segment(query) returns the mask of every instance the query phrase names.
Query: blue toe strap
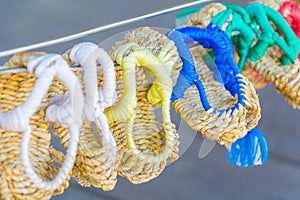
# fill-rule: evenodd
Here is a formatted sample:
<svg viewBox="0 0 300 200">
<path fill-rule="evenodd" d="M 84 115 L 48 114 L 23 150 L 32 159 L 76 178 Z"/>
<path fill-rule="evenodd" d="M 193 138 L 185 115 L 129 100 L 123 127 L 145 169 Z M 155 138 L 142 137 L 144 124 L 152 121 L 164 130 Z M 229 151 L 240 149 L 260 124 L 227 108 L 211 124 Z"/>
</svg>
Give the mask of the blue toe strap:
<svg viewBox="0 0 300 200">
<path fill-rule="evenodd" d="M 183 67 L 180 73 L 180 78 L 177 82 L 173 89 L 173 93 L 171 101 L 173 102 L 178 99 L 183 97 L 185 91 L 191 86 L 195 84 L 199 92 L 200 99 L 203 106 L 206 111 L 211 108 L 206 95 L 204 86 L 200 80 L 195 68 L 193 58 L 189 49 L 188 44 L 195 41 L 197 42 L 205 48 L 212 48 L 216 56 L 214 62 L 218 69 L 225 87 L 233 96 L 238 95 L 238 101 L 235 106 L 231 109 L 233 110 L 238 107 L 238 104 L 244 105 L 245 98 L 243 90 L 241 85 L 243 83 L 238 75 L 240 73 L 236 64 L 234 61 L 233 47 L 232 46 L 231 41 L 226 34 L 218 26 L 210 25 L 205 29 L 196 27 L 191 27 L 179 28 L 167 33 L 168 37 L 174 42 L 177 47 L 178 51 L 183 63 Z M 185 80 L 182 83 L 181 80 Z"/>
</svg>

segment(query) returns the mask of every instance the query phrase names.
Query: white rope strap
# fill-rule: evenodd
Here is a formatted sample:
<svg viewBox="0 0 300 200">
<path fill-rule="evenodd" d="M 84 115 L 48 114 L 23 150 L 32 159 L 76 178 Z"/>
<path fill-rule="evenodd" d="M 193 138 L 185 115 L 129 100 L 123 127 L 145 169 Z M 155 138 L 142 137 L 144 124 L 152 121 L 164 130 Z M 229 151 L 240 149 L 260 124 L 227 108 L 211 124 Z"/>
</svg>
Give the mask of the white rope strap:
<svg viewBox="0 0 300 200">
<path fill-rule="evenodd" d="M 71 61 L 84 67 L 84 71 L 83 73 L 85 85 L 86 94 L 85 98 L 84 111 L 85 117 L 90 121 L 94 121 L 99 128 L 101 129 L 102 133 L 102 145 L 109 143 L 116 147 L 116 144 L 113 136 L 110 130 L 107 118 L 103 111 L 106 108 L 112 105 L 116 100 L 114 96 L 116 92 L 116 79 L 115 75 L 114 64 L 109 55 L 105 51 L 94 44 L 89 42 L 76 44 L 72 49 L 70 53 L 70 57 Z M 97 64 L 100 64 L 103 69 L 104 77 L 104 82 L 103 87 L 98 90 L 97 83 L 98 85 L 97 74 Z"/>
<path fill-rule="evenodd" d="M 38 185 L 39 189 L 53 190 L 57 189 L 59 185 L 63 183 L 72 169 L 75 159 L 79 137 L 79 129 L 82 123 L 83 97 L 79 81 L 70 69 L 68 65 L 59 54 L 49 54 L 33 58 L 28 64 L 28 71 L 36 75 L 37 79 L 32 91 L 27 99 L 23 104 L 18 106 L 13 110 L 4 114 L 0 112 L 0 128 L 15 131 L 19 131 L 23 132 L 21 146 L 21 153 L 20 155 L 22 163 L 25 168 L 25 172 L 29 175 L 34 184 Z M 68 128 L 70 132 L 70 139 L 65 161 L 57 175 L 54 179 L 48 182 L 43 181 L 41 177 L 35 172 L 29 158 L 29 149 L 31 133 L 31 127 L 29 123 L 30 117 L 35 113 L 53 81 L 54 77 L 56 77 L 64 82 L 69 91 L 69 95 L 68 97 L 61 95 L 55 98 L 50 104 L 46 112 L 46 117 L 49 122 L 53 123 L 57 123 L 64 127 Z"/>
</svg>

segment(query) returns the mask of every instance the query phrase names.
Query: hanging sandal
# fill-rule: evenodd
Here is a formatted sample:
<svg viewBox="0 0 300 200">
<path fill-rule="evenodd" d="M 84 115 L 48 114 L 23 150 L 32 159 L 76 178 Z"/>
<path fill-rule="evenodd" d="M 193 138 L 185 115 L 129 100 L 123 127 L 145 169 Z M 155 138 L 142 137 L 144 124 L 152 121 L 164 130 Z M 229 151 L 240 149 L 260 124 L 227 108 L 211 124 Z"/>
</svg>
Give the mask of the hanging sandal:
<svg viewBox="0 0 300 200">
<path fill-rule="evenodd" d="M 218 26 L 213 25 L 210 25 L 205 29 L 193 27 L 179 28 L 167 34 L 175 43 L 183 62 L 183 67 L 173 91 L 171 100 L 175 109 L 186 122 L 195 130 L 200 131 L 203 135 L 211 140 L 216 140 L 229 149 L 228 158 L 232 164 L 242 167 L 258 165 L 264 163 L 267 158 L 267 146 L 264 138 L 255 127 L 260 119 L 260 108 L 257 94 L 250 82 L 241 75 L 234 61 L 231 42 L 227 36 Z M 224 86 L 219 81 L 215 80 L 214 75 L 207 67 L 199 54 L 205 55 L 200 48 L 196 49 L 199 56 L 194 66 L 194 60 L 187 45 L 195 41 L 207 48 L 213 48 L 216 57 L 214 61 L 220 73 Z"/>
<path fill-rule="evenodd" d="M 0 73 L 0 111 L 0 116 L 1 176 L 1 180 L 0 195 L 1 199 L 50 199 L 53 194 L 60 194 L 69 186 L 70 173 L 74 163 L 77 149 L 77 145 L 81 123 L 81 116 L 83 109 L 83 97 L 79 81 L 76 76 L 72 73 L 67 64 L 59 55 L 54 54 L 40 55 L 44 53 L 21 53 L 11 58 L 5 65 Z M 48 123 L 55 123 L 67 128 L 70 132 L 69 146 L 66 153 L 66 157 L 59 170 L 54 167 L 55 161 L 51 154 L 50 146 L 51 140 L 51 135 L 48 131 Z M 63 83 L 69 91 L 68 95 L 64 95 L 56 96 L 64 93 Z M 55 77 L 61 80 L 61 82 L 56 79 L 53 83 Z M 11 66 L 19 66 L 19 68 L 14 68 Z M 27 65 L 27 69 L 21 67 Z"/>
<path fill-rule="evenodd" d="M 118 101 L 110 108 L 106 109 L 106 113 L 111 124 L 111 128 L 116 139 L 118 147 L 118 152 L 120 163 L 118 170 L 119 174 L 125 177 L 131 182 L 135 184 L 146 182 L 156 177 L 163 171 L 166 166 L 167 162 L 171 162 L 176 160 L 178 156 L 178 136 L 176 132 L 175 125 L 171 122 L 170 113 L 170 100 L 172 87 L 175 83 L 181 67 L 181 62 L 174 43 L 162 34 L 147 27 L 143 27 L 127 34 L 124 40 L 116 43 L 111 53 L 113 59 L 117 66 L 122 67 L 122 83 L 117 83 L 118 93 Z M 161 125 L 156 119 L 155 109 L 157 105 L 162 105 L 162 115 L 163 121 Z M 150 85 L 147 78 L 155 77 Z M 141 66 L 148 69 L 146 74 Z"/>
<path fill-rule="evenodd" d="M 260 31 L 255 31 L 256 36 L 258 39 L 257 43 L 253 46 L 249 52 L 248 58 L 252 68 L 253 68 L 268 81 L 270 81 L 275 87 L 278 93 L 282 94 L 288 103 L 289 103 L 295 108 L 300 108 L 300 74 L 299 76 L 300 68 L 300 64 L 297 58 L 300 46 L 300 42 L 292 30 L 280 14 L 273 9 L 258 3 L 252 3 L 247 6 L 246 9 L 250 16 L 253 23 L 258 25 L 253 26 L 253 30 L 259 27 Z M 277 32 L 275 32 L 269 21 L 271 21 L 280 33 L 281 32 L 284 37 L 280 37 Z M 266 55 L 269 55 L 269 58 L 265 56 L 263 52 L 266 52 Z M 281 48 L 281 52 L 277 50 Z M 274 45 L 278 46 L 273 47 Z"/>
<path fill-rule="evenodd" d="M 111 190 L 114 188 L 117 181 L 117 162 L 116 158 L 117 150 L 116 143 L 109 128 L 109 125 L 106 117 L 103 111 L 114 103 L 114 97 L 116 85 L 114 65 L 111 59 L 107 53 L 96 45 L 90 42 L 86 42 L 75 45 L 72 49 L 67 51 L 63 56 L 70 65 L 80 65 L 83 69 L 83 79 L 85 91 L 84 114 L 84 118 L 83 125 L 80 131 L 80 135 L 78 151 L 74 168 L 72 174 L 77 179 L 79 184 L 83 186 L 92 186 L 103 189 L 105 191 Z M 57 134 L 66 149 L 68 147 L 69 137 L 65 129 L 57 128 Z M 92 126 L 92 121 L 96 126 L 96 139 L 94 135 L 94 130 Z M 99 84 L 97 75 L 101 81 L 101 88 L 97 89 Z M 98 65 L 100 64 L 102 69 Z"/>
</svg>

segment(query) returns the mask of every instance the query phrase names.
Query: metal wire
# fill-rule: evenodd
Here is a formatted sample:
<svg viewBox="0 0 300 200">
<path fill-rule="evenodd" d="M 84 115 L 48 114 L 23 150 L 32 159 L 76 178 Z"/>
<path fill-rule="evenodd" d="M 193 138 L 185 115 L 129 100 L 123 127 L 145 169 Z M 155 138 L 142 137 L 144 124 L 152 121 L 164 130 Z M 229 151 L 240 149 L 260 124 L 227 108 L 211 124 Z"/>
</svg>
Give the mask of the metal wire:
<svg viewBox="0 0 300 200">
<path fill-rule="evenodd" d="M 21 52 L 35 49 L 53 45 L 70 41 L 84 37 L 93 34 L 103 31 L 118 27 L 145 19 L 151 18 L 154 17 L 172 12 L 177 10 L 182 9 L 193 6 L 203 3 L 213 1 L 211 0 L 200 0 L 192 2 L 183 4 L 169 8 L 154 12 L 136 17 L 125 20 L 110 24 L 102 26 L 85 31 L 83 31 L 78 33 L 63 37 L 47 41 L 34 44 L 17 48 L 8 50 L 1 51 L 0 53 L 0 57 L 3 57 Z"/>
<path fill-rule="evenodd" d="M 11 73 L 26 72 L 27 70 L 25 66 L 9 66 L 11 67 L 4 66 L 0 66 L 0 74 L 3 73 L 7 73 L 8 70 Z M 83 70 L 80 66 L 76 66 L 77 65 L 73 66 L 70 66 L 71 70 L 79 70 L 79 71 Z M 198 45 L 196 44 L 192 44 L 189 49 L 198 48 Z M 216 66 L 215 67 L 216 69 Z"/>
</svg>

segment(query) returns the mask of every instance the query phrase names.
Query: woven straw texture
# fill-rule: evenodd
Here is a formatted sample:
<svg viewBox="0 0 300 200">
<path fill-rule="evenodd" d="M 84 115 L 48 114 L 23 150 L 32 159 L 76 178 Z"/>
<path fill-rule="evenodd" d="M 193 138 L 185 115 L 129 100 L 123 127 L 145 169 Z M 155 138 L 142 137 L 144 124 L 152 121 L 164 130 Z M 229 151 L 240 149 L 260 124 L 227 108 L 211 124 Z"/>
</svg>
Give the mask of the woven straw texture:
<svg viewBox="0 0 300 200">
<path fill-rule="evenodd" d="M 265 78 L 261 76 L 258 72 L 253 69 L 249 63 L 250 62 L 246 62 L 244 68 L 242 72 L 243 76 L 244 76 L 251 82 L 255 89 L 261 89 L 265 87 L 268 82 Z M 235 49 L 234 54 L 235 62 L 238 63 L 240 58 L 239 57 L 236 50 Z"/>
<path fill-rule="evenodd" d="M 279 63 L 279 56 L 275 54 L 273 50 L 267 50 L 271 52 L 269 52 L 270 58 L 264 57 L 258 61 L 252 64 L 252 67 L 268 81 L 272 83 L 275 87 L 278 93 L 282 94 L 287 102 L 291 104 L 295 108 L 300 108 L 300 95 L 299 90 L 300 92 L 300 64 L 298 59 L 291 65 L 285 66 L 281 66 L 277 63 Z"/>
<path fill-rule="evenodd" d="M 164 67 L 168 75 L 169 85 L 160 85 L 163 75 L 158 75 L 155 71 L 155 64 L 145 70 L 143 65 L 135 67 L 136 78 L 135 82 L 136 88 L 136 106 L 134 97 L 125 98 L 124 87 L 128 87 L 125 83 L 127 79 L 123 76 L 123 82 L 117 80 L 117 87 L 118 99 L 115 108 L 119 105 L 129 105 L 133 107 L 132 115 L 122 120 L 115 119 L 111 125 L 111 129 L 117 142 L 118 150 L 118 158 L 120 161 L 118 171 L 120 175 L 125 177 L 131 182 L 135 184 L 146 182 L 156 177 L 163 171 L 166 166 L 167 162 L 175 161 L 178 156 L 178 136 L 174 125 L 170 120 L 170 98 L 172 85 L 174 85 L 181 68 L 181 61 L 176 49 L 174 43 L 160 33 L 147 27 L 143 27 L 127 34 L 123 40 L 116 43 L 111 52 L 112 57 L 117 66 L 117 61 L 120 55 L 126 60 L 131 55 L 140 52 L 140 62 L 148 66 L 152 65 L 151 60 L 147 55 L 160 61 L 159 67 Z M 158 122 L 156 118 L 155 111 L 156 103 L 162 104 L 163 122 Z M 123 55 L 117 53 L 118 49 L 123 49 L 128 42 L 134 44 L 138 49 L 127 49 Z M 168 98 L 155 96 L 158 87 L 164 95 L 168 90 Z M 110 107 L 107 111 L 108 117 L 115 115 L 116 110 Z M 149 77 L 155 78 L 153 84 L 149 84 Z M 127 129 L 132 122 L 132 130 Z M 125 110 L 121 112 L 129 112 Z"/>
<path fill-rule="evenodd" d="M 279 10 L 279 9 L 281 6 L 286 0 L 273 0 L 275 1 L 271 0 L 273 1 L 269 0 L 256 0 L 252 2 L 258 2 L 263 4 L 274 9 L 275 10 Z"/>
<path fill-rule="evenodd" d="M 214 16 L 226 9 L 227 8 L 220 3 L 210 3 L 192 16 L 191 18 L 187 19 L 183 26 L 194 26 L 198 27 L 205 28 L 210 24 L 210 22 Z M 264 87 L 267 83 L 267 81 L 256 72 L 253 68 L 252 68 L 248 66 L 252 64 L 246 62 L 245 68 L 243 70 L 242 74 L 249 80 L 250 80 L 253 85 L 256 89 L 260 89 Z M 225 31 L 228 24 L 231 23 L 231 16 L 221 28 Z M 239 59 L 237 52 L 237 50 L 235 47 L 235 56 L 237 62 Z"/>
<path fill-rule="evenodd" d="M 200 45 L 198 48 L 192 48 L 192 53 L 195 63 L 196 70 L 199 75 L 199 80 L 201 80 L 205 88 L 209 103 L 214 107 L 206 111 L 205 111 L 199 99 L 199 92 L 195 86 L 190 87 L 185 93 L 183 98 L 179 99 L 173 103 L 174 108 L 189 125 L 195 130 L 199 131 L 206 137 L 213 140 L 217 140 L 221 144 L 229 148 L 231 143 L 235 142 L 236 140 L 245 136 L 247 132 L 256 126 L 260 117 L 260 107 L 258 97 L 251 83 L 245 78 L 242 79 L 245 84 L 244 90 L 246 99 L 245 107 L 240 105 L 234 112 L 228 111 L 221 115 L 218 113 L 214 113 L 215 108 L 221 110 L 230 108 L 237 102 L 237 98 L 232 96 L 224 87 L 223 85 L 215 80 L 213 74 L 205 64 L 201 56 L 207 53 Z"/>
<path fill-rule="evenodd" d="M 31 180 L 25 172 L 20 157 L 20 150 L 22 135 L 22 133 L 0 129 L 0 158 L 1 164 L 0 169 L 1 173 L 0 186 L 0 199 L 50 199 L 53 194 L 61 194 L 69 184 L 67 179 L 56 191 L 42 189 L 38 189 L 38 185 L 34 185 Z M 63 94 L 65 90 L 62 83 L 57 79 L 50 88 L 46 97 L 45 97 L 35 115 L 31 117 L 30 122 L 32 129 L 32 133 L 30 143 L 30 160 L 36 172 L 46 181 L 55 177 L 58 170 L 54 167 L 55 159 L 52 155 L 50 150 L 51 136 L 48 130 L 48 124 L 45 120 L 45 110 L 49 104 L 49 100 L 58 94 Z M 15 72 L 8 71 L 0 73 L 0 111 L 5 113 L 13 109 L 24 102 L 29 95 L 36 81 L 36 77 L 28 72 Z M 11 58 L 9 62 L 5 63 L 6 66 L 26 66 L 29 60 L 36 55 L 40 55 L 45 53 L 22 53 Z"/>
</svg>

